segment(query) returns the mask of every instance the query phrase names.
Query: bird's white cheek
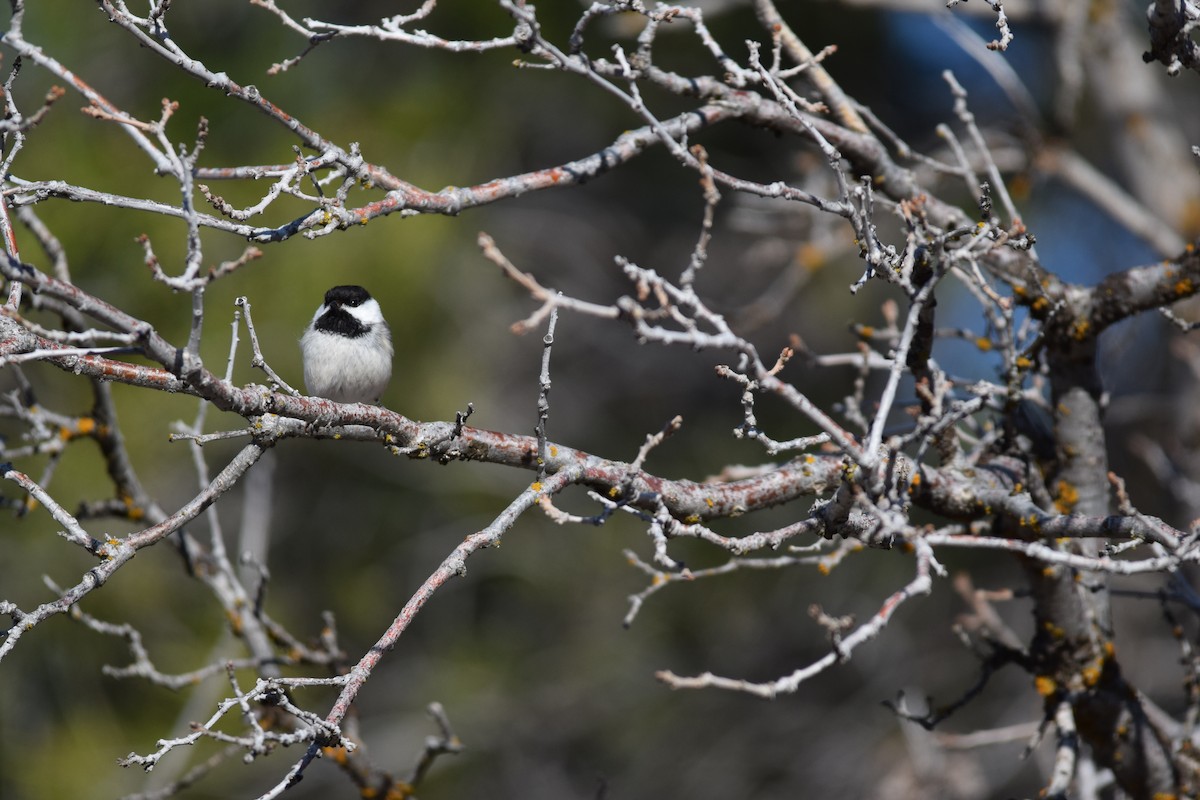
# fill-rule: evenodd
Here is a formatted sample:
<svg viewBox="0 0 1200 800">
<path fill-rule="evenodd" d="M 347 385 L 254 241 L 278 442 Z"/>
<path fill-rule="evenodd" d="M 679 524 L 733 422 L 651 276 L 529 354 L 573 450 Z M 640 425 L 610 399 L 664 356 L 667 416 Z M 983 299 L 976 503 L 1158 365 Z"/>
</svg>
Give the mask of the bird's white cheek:
<svg viewBox="0 0 1200 800">
<path fill-rule="evenodd" d="M 374 298 L 370 298 L 357 307 L 349 306 L 343 306 L 343 310 L 351 315 L 367 326 L 386 324 L 381 309 L 378 303 Z"/>
</svg>

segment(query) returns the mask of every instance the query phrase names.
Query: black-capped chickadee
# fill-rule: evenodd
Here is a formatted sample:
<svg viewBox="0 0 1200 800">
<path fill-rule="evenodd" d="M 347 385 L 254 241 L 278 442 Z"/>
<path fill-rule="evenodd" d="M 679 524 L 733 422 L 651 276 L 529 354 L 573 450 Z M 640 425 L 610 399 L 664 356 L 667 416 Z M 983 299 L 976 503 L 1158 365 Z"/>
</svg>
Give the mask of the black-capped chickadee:
<svg viewBox="0 0 1200 800">
<path fill-rule="evenodd" d="M 305 384 L 309 394 L 340 402 L 377 402 L 388 384 L 392 371 L 393 349 L 389 327 L 384 319 L 378 302 L 360 285 L 342 285 L 329 289 L 300 340 L 304 367 Z"/>
</svg>

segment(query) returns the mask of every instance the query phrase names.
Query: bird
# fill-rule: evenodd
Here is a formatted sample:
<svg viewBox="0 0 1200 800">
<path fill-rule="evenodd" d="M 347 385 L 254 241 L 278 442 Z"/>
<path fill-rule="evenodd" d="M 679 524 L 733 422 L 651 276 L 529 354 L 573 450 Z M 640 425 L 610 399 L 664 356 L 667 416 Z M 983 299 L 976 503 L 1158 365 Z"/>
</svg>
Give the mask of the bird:
<svg viewBox="0 0 1200 800">
<path fill-rule="evenodd" d="M 390 329 L 384 318 L 379 304 L 364 287 L 356 285 L 341 285 L 330 288 L 300 339 L 306 390 L 312 395 L 343 403 L 377 403 L 389 383 L 392 371 L 393 351 Z"/>
</svg>

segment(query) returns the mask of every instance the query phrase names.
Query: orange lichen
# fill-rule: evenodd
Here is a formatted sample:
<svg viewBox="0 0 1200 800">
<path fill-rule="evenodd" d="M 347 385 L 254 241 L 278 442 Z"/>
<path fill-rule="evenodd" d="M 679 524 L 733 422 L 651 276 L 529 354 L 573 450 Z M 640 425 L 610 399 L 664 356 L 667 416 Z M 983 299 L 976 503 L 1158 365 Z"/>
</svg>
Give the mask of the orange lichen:
<svg viewBox="0 0 1200 800">
<path fill-rule="evenodd" d="M 128 493 L 123 493 L 118 497 L 125 506 L 127 518 L 133 521 L 141 520 L 145 515 L 144 509 L 136 505 L 134 499 Z"/>
<path fill-rule="evenodd" d="M 75 421 L 74 427 L 65 426 L 61 426 L 59 430 L 59 436 L 62 441 L 70 441 L 76 438 L 94 435 L 97 429 L 96 421 L 88 416 Z"/>
<path fill-rule="evenodd" d="M 826 262 L 826 253 L 823 247 L 810 243 L 805 243 L 798 248 L 795 255 L 795 260 L 798 265 L 808 272 L 814 272 L 823 267 Z"/>
<path fill-rule="evenodd" d="M 1008 182 L 1009 194 L 1015 198 L 1028 198 L 1032 189 L 1033 183 L 1028 174 L 1022 173 L 1013 176 Z"/>
<path fill-rule="evenodd" d="M 1054 503 L 1056 508 L 1060 513 L 1069 514 L 1077 504 L 1080 498 L 1078 489 L 1072 484 L 1064 480 L 1059 480 L 1055 485 L 1055 496 Z"/>
<path fill-rule="evenodd" d="M 323 757 L 329 758 L 339 765 L 343 765 L 347 763 L 348 759 L 348 753 L 345 747 L 337 746 L 327 746 L 322 748 Z"/>
<path fill-rule="evenodd" d="M 1044 622 L 1042 626 L 1045 631 L 1053 637 L 1060 639 L 1065 637 L 1065 630 L 1048 620 Z"/>
</svg>

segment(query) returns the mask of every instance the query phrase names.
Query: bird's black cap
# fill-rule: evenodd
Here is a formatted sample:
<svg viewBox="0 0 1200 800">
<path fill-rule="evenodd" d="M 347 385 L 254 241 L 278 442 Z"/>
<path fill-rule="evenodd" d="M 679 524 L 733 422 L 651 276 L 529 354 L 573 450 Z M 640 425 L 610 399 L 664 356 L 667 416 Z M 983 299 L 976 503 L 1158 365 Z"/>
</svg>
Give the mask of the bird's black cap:
<svg viewBox="0 0 1200 800">
<path fill-rule="evenodd" d="M 329 288 L 324 297 L 325 306 L 339 305 L 356 307 L 370 299 L 370 294 L 364 287 L 357 285 L 342 285 Z"/>
</svg>

